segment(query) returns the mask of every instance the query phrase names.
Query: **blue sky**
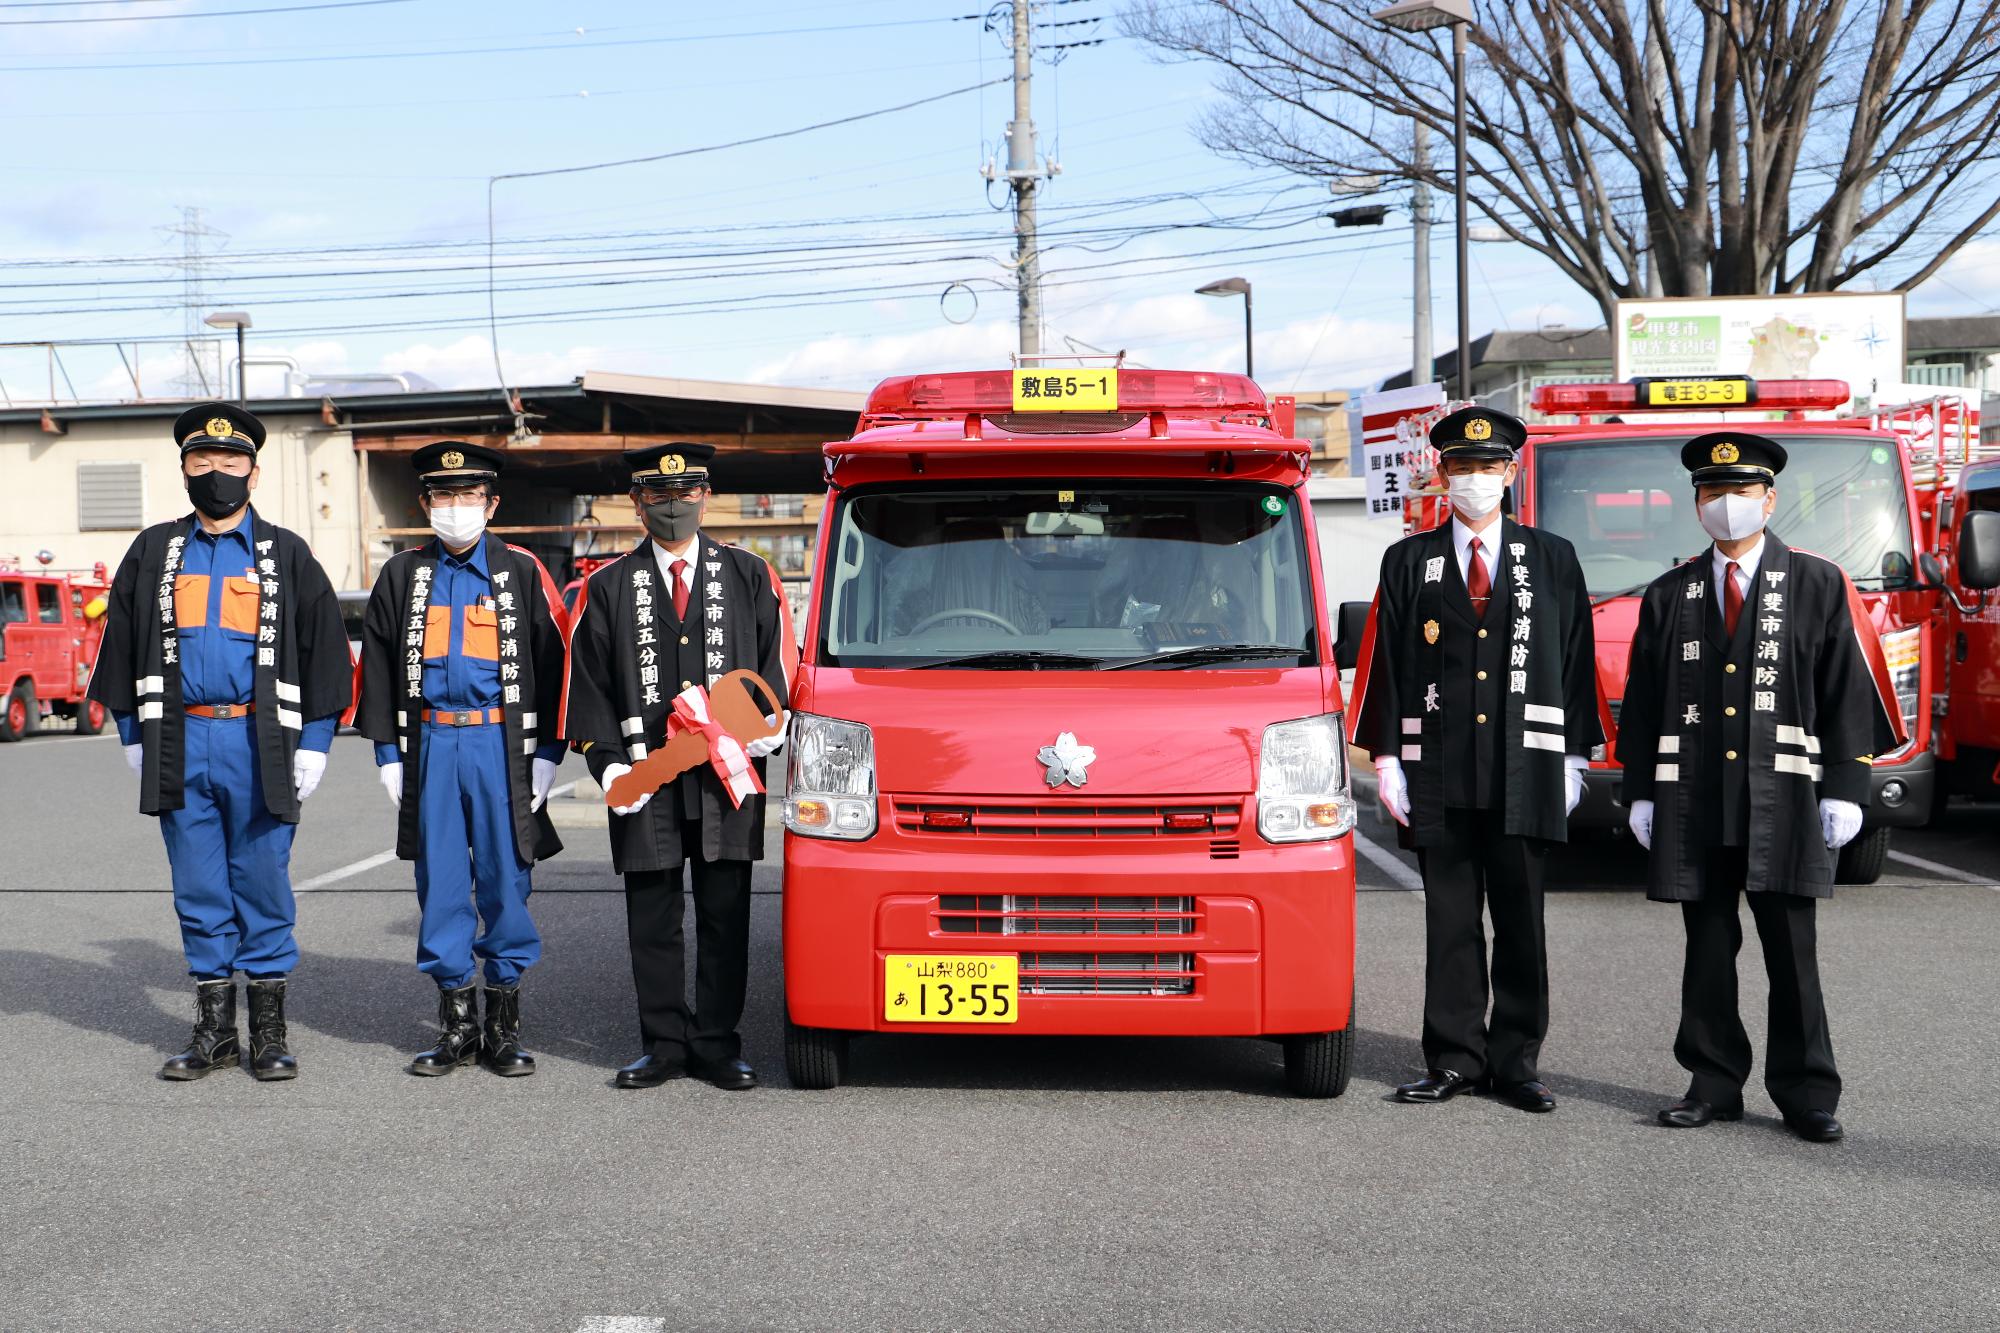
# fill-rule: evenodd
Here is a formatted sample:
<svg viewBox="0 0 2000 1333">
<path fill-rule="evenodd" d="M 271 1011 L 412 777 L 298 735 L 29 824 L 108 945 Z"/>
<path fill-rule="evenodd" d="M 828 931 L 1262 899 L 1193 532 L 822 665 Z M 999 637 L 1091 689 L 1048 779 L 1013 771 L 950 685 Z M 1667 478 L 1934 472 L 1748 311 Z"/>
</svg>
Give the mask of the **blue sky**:
<svg viewBox="0 0 2000 1333">
<path fill-rule="evenodd" d="M 494 383 L 484 271 L 488 177 L 695 148 L 884 108 L 1005 77 L 1009 54 L 963 2 L 743 0 L 724 9 L 663 3 L 406 0 L 292 13 L 197 18 L 204 11 L 280 7 L 308 0 L 141 0 L 29 5 L 0 3 L 0 158 L 11 187 L 0 221 L 0 341 L 122 339 L 148 394 L 173 391 L 184 372 L 181 237 L 168 232 L 193 207 L 211 229 L 204 308 L 250 310 L 253 354 L 289 354 L 310 371 L 414 371 L 448 387 Z M 592 369 L 857 388 L 898 370 L 1001 364 L 1014 341 L 1010 221 L 977 173 L 1011 112 L 1005 85 L 766 144 L 602 171 L 502 182 L 496 187 L 501 357 L 511 383 L 555 383 Z M 1205 67 L 1154 63 L 1115 23 L 1120 0 L 1062 0 L 1038 11 L 1041 43 L 1102 40 L 1037 62 L 1036 127 L 1063 171 L 1044 191 L 1047 346 L 1123 348 L 1148 365 L 1240 366 L 1241 305 L 1191 294 L 1204 280 L 1240 274 L 1256 285 L 1259 378 L 1275 390 L 1353 387 L 1408 364 L 1411 314 L 1407 214 L 1378 229 L 1332 230 L 1324 187 L 1218 158 L 1189 133 L 1212 89 Z M 1521 247 L 1478 244 L 1472 276 L 1473 329 L 1598 322 L 1592 302 Z M 1977 313 L 2000 276 L 2000 246 L 1985 243 L 1912 298 L 1912 314 Z M 110 345 L 62 347 L 57 396 L 132 397 L 128 363 Z M 0 349 L 0 384 L 16 403 L 48 396 L 48 353 Z M 1452 343 L 1450 228 L 1433 231 L 1436 341 Z M 276 389 L 276 371 L 251 369 L 252 392 Z"/>
</svg>

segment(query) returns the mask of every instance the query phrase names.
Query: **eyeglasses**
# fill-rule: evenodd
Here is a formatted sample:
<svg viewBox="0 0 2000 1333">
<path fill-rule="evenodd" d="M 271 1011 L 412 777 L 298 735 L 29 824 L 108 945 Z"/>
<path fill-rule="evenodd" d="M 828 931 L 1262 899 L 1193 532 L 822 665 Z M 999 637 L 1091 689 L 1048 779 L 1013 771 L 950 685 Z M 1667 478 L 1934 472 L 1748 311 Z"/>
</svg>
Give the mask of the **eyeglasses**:
<svg viewBox="0 0 2000 1333">
<path fill-rule="evenodd" d="M 493 497 L 482 488 L 445 490 L 431 489 L 424 492 L 431 507 L 483 507 Z"/>
<path fill-rule="evenodd" d="M 708 493 L 708 488 L 704 482 L 691 485 L 670 486 L 643 484 L 636 487 L 647 504 L 656 504 L 670 501 L 699 499 Z"/>
</svg>

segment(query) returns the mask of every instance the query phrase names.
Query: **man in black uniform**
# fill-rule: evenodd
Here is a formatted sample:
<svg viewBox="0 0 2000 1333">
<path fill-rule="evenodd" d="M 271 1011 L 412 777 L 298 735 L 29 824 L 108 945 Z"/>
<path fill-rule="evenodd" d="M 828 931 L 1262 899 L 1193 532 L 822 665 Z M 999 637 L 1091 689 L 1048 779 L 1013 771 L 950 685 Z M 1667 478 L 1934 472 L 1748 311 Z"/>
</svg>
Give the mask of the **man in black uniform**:
<svg viewBox="0 0 2000 1333">
<path fill-rule="evenodd" d="M 752 669 L 785 701 L 790 667 L 797 662 L 781 585 L 770 565 L 752 552 L 717 541 L 698 530 L 707 499 L 710 446 L 684 442 L 624 453 L 633 473 L 631 494 L 650 539 L 589 577 L 575 612 L 564 734 L 584 756 L 594 778 L 607 788 L 666 740 L 670 715 L 707 717 L 704 692 L 733 670 Z M 746 994 L 752 862 L 763 857 L 763 757 L 783 744 L 783 731 L 740 747 L 754 763 L 757 781 L 737 773 L 733 792 L 712 764 L 702 764 L 630 804 L 612 807 L 609 829 L 614 865 L 625 877 L 628 929 L 643 1048 L 641 1056 L 618 1072 L 617 1087 L 644 1089 L 693 1071 L 726 1091 L 752 1088 L 756 1072 L 741 1057 L 739 1024 Z M 693 1013 L 685 994 L 682 863 L 689 864 L 695 901 L 697 970 Z"/>
<path fill-rule="evenodd" d="M 1871 755 L 1901 740 L 1901 715 L 1873 676 L 1880 645 L 1842 568 L 1826 559 L 1789 548 L 1765 530 L 1787 455 L 1778 442 L 1727 430 L 1691 439 L 1681 455 L 1695 486 L 1698 519 L 1714 545 L 1652 583 L 1643 596 L 1621 716 L 1619 755 L 1631 830 L 1650 851 L 1649 897 L 1681 904 L 1687 940 L 1676 1058 L 1692 1075 L 1687 1095 L 1659 1113 L 1669 1128 L 1740 1119 L 1752 1052 L 1738 1012 L 1735 960 L 1742 938 L 1738 894 L 1748 898 L 1771 981 L 1766 1087 L 1791 1130 L 1808 1141 L 1832 1142 L 1844 1134 L 1835 1115 L 1841 1084 L 1834 1062 L 1816 961 L 1815 899 L 1831 896 L 1835 853 L 1858 832 L 1870 790 Z"/>
<path fill-rule="evenodd" d="M 1580 798 L 1587 755 L 1603 738 L 1596 703 L 1593 629 L 1586 587 L 1574 550 L 1566 540 L 1518 524 L 1501 513 L 1526 428 L 1509 415 L 1475 405 L 1447 415 L 1430 432 L 1455 515 L 1446 525 L 1407 537 L 1385 551 L 1370 633 L 1374 650 L 1357 685 L 1355 742 L 1372 752 L 1378 772 L 1380 800 L 1402 829 L 1398 840 L 1418 851 L 1426 892 L 1427 955 L 1423 1039 L 1427 1075 L 1396 1090 L 1398 1101 L 1437 1102 L 1485 1086 L 1527 1112 L 1550 1111 L 1556 1102 L 1538 1075 L 1538 1055 L 1549 1021 L 1542 888 L 1546 845 L 1567 839 L 1567 815 Z M 1482 902 L 1490 908 L 1493 926 L 1491 1024 Z"/>
</svg>

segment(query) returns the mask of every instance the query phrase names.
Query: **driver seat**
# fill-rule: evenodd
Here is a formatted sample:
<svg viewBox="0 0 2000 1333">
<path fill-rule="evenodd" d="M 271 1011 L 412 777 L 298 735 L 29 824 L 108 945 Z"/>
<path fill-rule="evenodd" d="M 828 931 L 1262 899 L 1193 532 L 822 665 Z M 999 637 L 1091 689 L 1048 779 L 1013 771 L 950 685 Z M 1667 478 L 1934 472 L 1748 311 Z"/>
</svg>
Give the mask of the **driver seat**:
<svg viewBox="0 0 2000 1333">
<path fill-rule="evenodd" d="M 891 626 L 897 634 L 906 635 L 925 618 L 943 609 L 966 608 L 987 611 L 1009 622 L 1025 636 L 1046 634 L 1051 622 L 1045 606 L 1030 584 L 1024 561 L 1007 542 L 998 519 L 970 519 L 948 524 L 929 564 L 929 579 L 904 591 L 897 599 Z M 1003 634 L 993 622 L 970 616 L 943 619 L 930 628 L 984 628 Z"/>
</svg>

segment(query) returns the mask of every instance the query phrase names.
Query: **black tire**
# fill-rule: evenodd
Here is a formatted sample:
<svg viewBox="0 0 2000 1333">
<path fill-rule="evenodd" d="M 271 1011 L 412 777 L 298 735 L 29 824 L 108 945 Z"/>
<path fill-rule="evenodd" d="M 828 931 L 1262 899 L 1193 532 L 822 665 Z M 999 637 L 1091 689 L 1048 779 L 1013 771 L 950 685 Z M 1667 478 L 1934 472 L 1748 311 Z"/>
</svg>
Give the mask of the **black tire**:
<svg viewBox="0 0 2000 1333">
<path fill-rule="evenodd" d="M 0 742 L 10 742 L 18 740 L 34 731 L 38 715 L 38 709 L 31 680 L 23 679 L 15 685 L 0 708 Z"/>
<path fill-rule="evenodd" d="M 1285 1081 L 1290 1092 L 1301 1098 L 1322 1099 L 1338 1097 L 1346 1091 L 1350 1079 L 1355 1029 L 1353 1006 L 1351 1002 L 1348 1022 L 1342 1030 L 1325 1033 L 1290 1034 L 1283 1038 Z"/>
<path fill-rule="evenodd" d="M 1885 825 L 1864 831 L 1840 850 L 1836 867 L 1836 882 L 1843 884 L 1872 884 L 1879 880 L 1884 870 L 1892 829 Z"/>
<path fill-rule="evenodd" d="M 794 1087 L 803 1090 L 828 1090 L 839 1086 L 845 1075 L 849 1048 L 849 1035 L 842 1031 L 802 1027 L 792 1022 L 788 1016 L 785 1023 L 785 1058 L 788 1077 Z"/>
<path fill-rule="evenodd" d="M 108 716 L 108 710 L 94 701 L 86 699 L 75 705 L 74 712 L 76 734 L 83 736 L 94 736 L 101 732 Z"/>
</svg>

